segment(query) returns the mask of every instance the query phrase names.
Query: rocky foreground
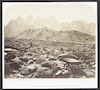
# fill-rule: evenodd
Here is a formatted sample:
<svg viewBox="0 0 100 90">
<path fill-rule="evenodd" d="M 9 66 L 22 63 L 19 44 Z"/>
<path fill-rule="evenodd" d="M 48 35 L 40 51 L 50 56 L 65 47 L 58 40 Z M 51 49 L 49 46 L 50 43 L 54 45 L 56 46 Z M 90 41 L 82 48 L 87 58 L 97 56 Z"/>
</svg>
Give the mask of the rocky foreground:
<svg viewBox="0 0 100 90">
<path fill-rule="evenodd" d="M 84 49 L 82 45 L 79 46 L 82 47 L 77 49 L 73 48 L 68 48 L 66 49 L 62 47 L 55 48 L 47 47 L 42 47 L 31 45 L 32 46 L 26 49 L 25 48 L 22 50 L 9 48 L 5 48 L 5 54 L 4 52 L 5 62 L 5 78 L 94 78 L 95 76 L 95 50 L 92 45 L 92 47 L 88 46 L 90 45 L 85 45 L 85 47 Z"/>
</svg>

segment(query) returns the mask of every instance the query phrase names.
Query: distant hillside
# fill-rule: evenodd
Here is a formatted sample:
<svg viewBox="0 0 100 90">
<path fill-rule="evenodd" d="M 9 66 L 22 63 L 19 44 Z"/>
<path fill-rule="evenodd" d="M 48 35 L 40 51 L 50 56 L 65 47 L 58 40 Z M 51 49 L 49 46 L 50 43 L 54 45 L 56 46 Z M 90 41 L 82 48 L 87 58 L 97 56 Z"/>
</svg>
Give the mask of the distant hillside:
<svg viewBox="0 0 100 90">
<path fill-rule="evenodd" d="M 45 27 L 46 28 L 35 29 L 37 30 L 32 29 L 34 30 L 29 29 L 24 31 L 17 35 L 16 39 L 21 39 L 36 40 L 42 40 L 47 41 L 62 42 L 66 42 L 64 43 L 68 42 L 83 43 L 95 43 L 95 36 L 90 35 L 88 34 L 73 30 L 65 31 L 55 31 Z"/>
<path fill-rule="evenodd" d="M 61 31 L 59 33 L 59 37 L 60 35 L 59 40 L 60 41 L 69 42 L 82 43 L 95 43 L 95 36 L 94 36 L 84 33 L 78 31 L 72 30 L 68 31 L 63 31 L 65 32 Z"/>
</svg>

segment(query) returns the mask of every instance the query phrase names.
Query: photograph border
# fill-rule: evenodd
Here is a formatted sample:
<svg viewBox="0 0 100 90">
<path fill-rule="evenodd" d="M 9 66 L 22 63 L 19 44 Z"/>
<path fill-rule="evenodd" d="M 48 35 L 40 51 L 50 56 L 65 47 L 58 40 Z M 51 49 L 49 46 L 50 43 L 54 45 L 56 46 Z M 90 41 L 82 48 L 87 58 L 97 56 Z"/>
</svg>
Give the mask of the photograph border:
<svg viewBox="0 0 100 90">
<path fill-rule="evenodd" d="M 98 70 L 98 88 L 91 88 L 93 89 L 89 88 L 81 88 L 79 89 L 84 89 L 95 90 L 99 90 L 100 86 L 99 88 L 99 83 L 100 77 L 99 79 L 100 72 L 99 68 L 100 69 L 99 53 L 99 49 L 100 51 L 99 45 L 99 41 L 100 35 L 99 37 L 100 33 L 99 35 L 100 31 L 99 30 L 100 21 L 98 20 L 100 20 L 99 16 L 100 14 L 100 10 L 99 12 L 100 8 L 100 4 L 99 6 L 100 2 L 100 0 L 2 0 L 0 4 L 1 6 L 0 8 L 1 12 L 0 16 L 1 15 L 0 17 L 0 22 L 1 20 L 0 24 L 1 22 L 0 27 L 1 31 L 0 32 L 1 36 L 0 41 L 0 47 L 1 45 L 0 50 L 0 59 L 1 57 L 0 64 L 1 67 L 0 70 L 1 68 L 0 73 L 1 74 L 0 77 L 1 85 L 0 86 L 2 90 L 3 88 L 3 81 L 2 76 L 3 78 L 2 73 L 2 16 L 3 18 L 2 13 L 2 2 L 41 2 L 39 3 L 46 2 L 97 2 L 97 29 L 98 27 L 97 36 L 98 39 L 97 40 L 97 49 L 98 47 L 97 51 L 98 57 L 97 56 L 98 60 L 98 68 L 97 66 Z M 56 89 L 60 89 L 62 88 L 58 88 Z"/>
</svg>

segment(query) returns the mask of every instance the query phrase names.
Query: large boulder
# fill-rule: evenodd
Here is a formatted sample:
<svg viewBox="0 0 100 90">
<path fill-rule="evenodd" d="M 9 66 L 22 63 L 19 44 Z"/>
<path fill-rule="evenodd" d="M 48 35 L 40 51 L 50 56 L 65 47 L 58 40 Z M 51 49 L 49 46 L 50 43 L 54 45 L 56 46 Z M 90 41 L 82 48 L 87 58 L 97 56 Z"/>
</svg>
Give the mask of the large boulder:
<svg viewBox="0 0 100 90">
<path fill-rule="evenodd" d="M 4 56 L 8 55 L 7 54 L 7 52 L 4 52 Z"/>
<path fill-rule="evenodd" d="M 66 77 L 69 77 L 71 75 L 69 71 L 67 70 L 63 70 L 62 75 Z"/>
<path fill-rule="evenodd" d="M 17 73 L 16 76 L 16 78 L 25 78 L 24 75 L 23 75 L 19 73 Z"/>
<path fill-rule="evenodd" d="M 13 52 L 8 52 L 6 56 L 5 54 L 5 61 L 8 62 L 12 59 L 14 59 L 16 56 L 17 55 Z"/>
<path fill-rule="evenodd" d="M 24 57 L 19 57 L 22 62 L 28 62 L 28 61 L 33 59 L 33 57 L 31 56 L 22 56 Z"/>
<path fill-rule="evenodd" d="M 24 75 L 25 77 L 29 75 L 31 73 L 25 68 L 20 68 L 20 74 Z"/>
<path fill-rule="evenodd" d="M 17 57 L 13 58 L 15 59 L 11 59 L 10 65 L 12 69 L 18 70 L 21 66 L 22 65 L 22 61 Z"/>
<path fill-rule="evenodd" d="M 83 52 L 73 52 L 72 54 L 78 57 L 77 59 L 80 59 L 82 56 L 83 60 L 88 60 L 92 57 L 91 56 Z"/>
<path fill-rule="evenodd" d="M 71 74 L 68 70 L 58 70 L 56 74 L 55 73 L 55 78 L 69 78 Z"/>
<path fill-rule="evenodd" d="M 73 77 L 82 76 L 86 76 L 86 73 L 84 72 L 82 67 L 78 65 L 74 64 L 70 64 L 68 68 L 70 69 L 68 69 L 69 71 L 73 76 Z"/>
<path fill-rule="evenodd" d="M 55 76 L 61 75 L 62 74 L 62 70 L 58 70 L 55 74 Z"/>
<path fill-rule="evenodd" d="M 50 68 L 44 67 L 40 67 L 40 69 L 39 67 L 33 77 L 36 78 L 52 78 L 53 76 L 52 70 L 48 69 Z"/>
<path fill-rule="evenodd" d="M 94 65 L 93 64 L 91 68 L 94 69 L 97 67 Z"/>
<path fill-rule="evenodd" d="M 23 65 L 22 65 L 20 69 L 19 69 L 22 75 L 27 76 L 35 73 L 37 70 L 41 65 L 37 64 L 31 64 L 27 66 Z"/>
<path fill-rule="evenodd" d="M 79 58 L 75 55 L 68 53 L 64 53 L 66 54 L 62 54 L 57 57 L 60 59 L 60 60 L 64 58 L 70 58 L 77 59 Z"/>
<path fill-rule="evenodd" d="M 33 64 L 35 62 L 33 60 L 29 60 L 27 63 L 29 66 L 29 64 Z"/>
<path fill-rule="evenodd" d="M 85 69 L 84 72 L 87 74 L 85 75 L 87 78 L 91 78 L 95 77 L 95 72 L 90 70 Z"/>
<path fill-rule="evenodd" d="M 13 70 L 17 70 L 21 67 L 20 66 L 19 64 L 15 62 L 11 62 L 10 65 L 10 66 Z"/>
<path fill-rule="evenodd" d="M 47 67 L 51 69 L 54 69 L 54 66 L 56 68 L 60 68 L 61 69 L 65 68 L 66 63 L 62 61 L 56 60 L 58 61 L 46 61 L 42 63 L 41 64 L 42 67 Z"/>
<path fill-rule="evenodd" d="M 84 57 L 85 55 L 85 53 L 83 52 L 77 51 L 79 52 L 74 52 L 70 53 L 78 57 L 79 60 L 80 57 Z"/>
<path fill-rule="evenodd" d="M 48 61 L 45 59 L 46 58 L 41 57 L 37 58 L 36 63 L 37 64 L 41 64 L 43 62 Z"/>
<path fill-rule="evenodd" d="M 66 62 L 61 61 L 57 60 L 58 61 L 53 61 L 51 62 L 53 66 L 53 69 L 55 66 L 55 69 L 60 70 L 67 68 L 66 67 Z"/>
<path fill-rule="evenodd" d="M 52 64 L 51 61 L 44 61 L 46 62 L 42 62 L 41 65 L 43 67 L 45 67 L 52 68 Z"/>
<path fill-rule="evenodd" d="M 57 58 L 53 56 L 50 56 L 48 57 L 50 61 L 56 61 L 57 59 Z"/>
<path fill-rule="evenodd" d="M 38 64 L 31 64 L 29 65 L 25 68 L 29 71 L 28 72 L 32 73 L 36 72 L 36 70 L 41 66 Z"/>
<path fill-rule="evenodd" d="M 16 57 L 13 59 L 11 59 L 11 62 L 14 62 L 20 64 L 23 62 L 18 58 L 20 57 Z"/>
<path fill-rule="evenodd" d="M 61 61 L 63 61 L 70 64 L 80 64 L 84 61 L 80 60 L 79 60 L 71 58 L 65 58 Z"/>
<path fill-rule="evenodd" d="M 66 63 L 58 60 L 56 61 L 47 61 L 42 63 L 41 65 L 42 67 L 46 67 L 50 69 L 50 71 L 51 69 L 53 73 L 53 77 L 55 77 L 55 75 L 58 76 L 60 76 L 58 74 L 60 74 L 62 70 L 63 69 L 67 68 L 65 67 Z M 56 74 L 57 74 L 57 75 L 56 75 Z"/>
<path fill-rule="evenodd" d="M 10 74 L 12 70 L 9 63 L 5 63 L 5 69 L 3 70 L 5 70 L 4 74 L 5 72 L 5 77 L 8 76 L 10 75 L 8 74 Z"/>
<path fill-rule="evenodd" d="M 20 74 L 20 72 L 14 74 L 10 74 L 10 76 L 8 77 L 13 78 L 25 78 L 24 75 Z"/>
</svg>

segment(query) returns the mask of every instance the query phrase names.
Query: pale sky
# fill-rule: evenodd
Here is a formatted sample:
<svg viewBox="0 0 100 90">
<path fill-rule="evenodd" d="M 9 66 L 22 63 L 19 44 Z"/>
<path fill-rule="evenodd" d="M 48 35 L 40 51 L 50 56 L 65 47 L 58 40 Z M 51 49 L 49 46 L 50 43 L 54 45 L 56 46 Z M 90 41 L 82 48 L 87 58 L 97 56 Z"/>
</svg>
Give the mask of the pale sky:
<svg viewBox="0 0 100 90">
<path fill-rule="evenodd" d="M 54 4 L 48 3 L 25 3 L 27 4 L 23 3 L 18 3 L 20 4 L 16 3 L 12 4 L 8 3 L 4 4 L 6 3 L 3 3 L 3 12 L 4 20 L 4 24 L 7 24 L 11 19 L 15 19 L 19 16 L 24 17 L 22 18 L 26 18 L 28 15 L 32 15 L 35 19 L 38 16 L 46 17 L 46 18 L 52 15 L 56 17 L 56 19 L 60 22 L 70 22 L 74 20 L 85 20 L 89 23 L 93 22 L 94 23 L 96 22 L 96 4 L 92 4 L 95 8 L 94 8 L 90 5 L 82 3 L 81 4 L 79 3 L 73 3 L 75 4 L 71 3 L 69 4 L 65 3 L 59 4 L 61 3 L 52 3 Z M 8 4 L 8 8 L 7 6 Z"/>
</svg>

